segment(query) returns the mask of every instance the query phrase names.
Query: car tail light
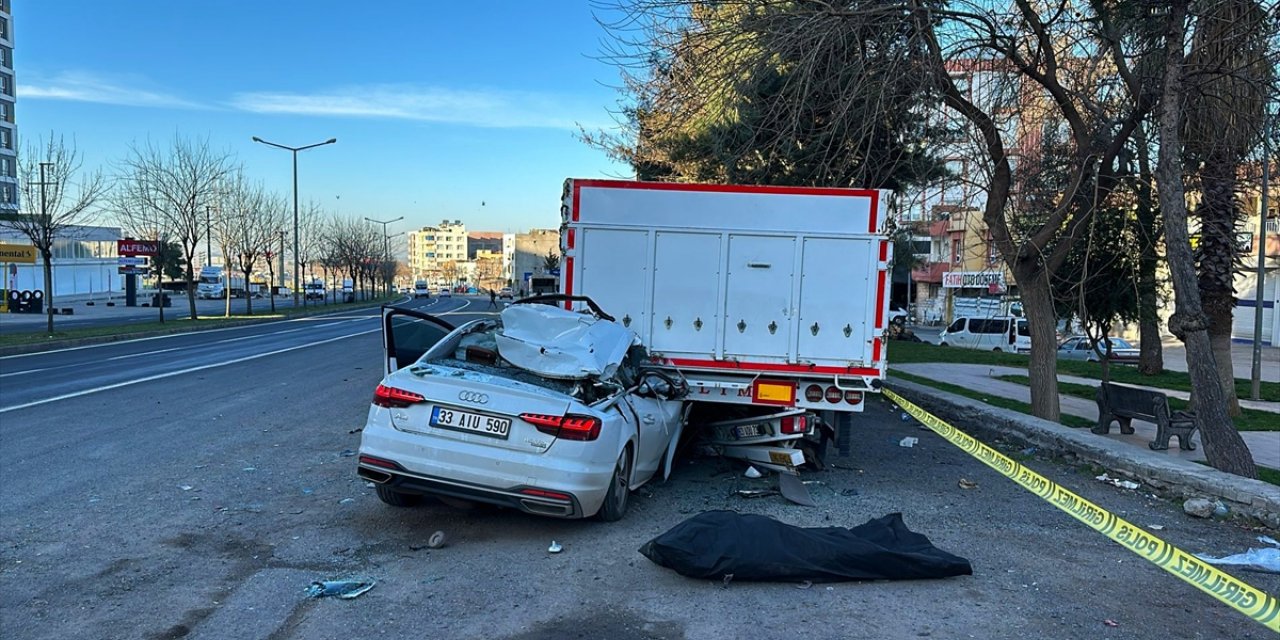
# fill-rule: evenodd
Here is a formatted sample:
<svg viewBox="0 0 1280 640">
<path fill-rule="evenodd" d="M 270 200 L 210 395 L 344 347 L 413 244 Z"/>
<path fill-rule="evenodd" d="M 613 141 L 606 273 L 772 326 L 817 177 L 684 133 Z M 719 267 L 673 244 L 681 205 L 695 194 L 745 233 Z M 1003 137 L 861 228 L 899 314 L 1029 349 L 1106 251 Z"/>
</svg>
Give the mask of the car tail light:
<svg viewBox="0 0 1280 640">
<path fill-rule="evenodd" d="M 825 397 L 828 402 L 833 403 L 839 403 L 843 398 L 843 391 L 834 385 L 826 388 Z"/>
<path fill-rule="evenodd" d="M 844 394 L 844 398 L 847 403 L 851 405 L 856 405 L 861 403 L 863 399 L 863 394 L 859 391 L 847 390 Z"/>
<path fill-rule="evenodd" d="M 808 426 L 806 416 L 791 416 L 785 417 L 780 420 L 780 429 L 782 434 L 801 434 L 806 432 Z"/>
<path fill-rule="evenodd" d="M 542 414 L 525 413 L 520 415 L 521 419 L 534 425 L 538 431 L 560 438 L 571 440 L 588 441 L 596 440 L 599 436 L 602 424 L 598 418 L 587 416 L 575 415 L 557 416 Z"/>
<path fill-rule="evenodd" d="M 419 394 L 386 385 L 379 384 L 375 391 L 372 402 L 376 405 L 391 408 L 398 408 L 407 407 L 412 404 L 424 402 L 426 398 Z"/>
</svg>

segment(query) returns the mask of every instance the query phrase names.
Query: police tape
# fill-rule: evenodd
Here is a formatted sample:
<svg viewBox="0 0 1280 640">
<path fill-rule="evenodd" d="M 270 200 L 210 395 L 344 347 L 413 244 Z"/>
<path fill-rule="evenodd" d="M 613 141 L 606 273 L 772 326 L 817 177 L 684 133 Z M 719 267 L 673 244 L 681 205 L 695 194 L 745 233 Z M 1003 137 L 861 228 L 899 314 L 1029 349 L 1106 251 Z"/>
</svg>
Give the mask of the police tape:
<svg viewBox="0 0 1280 640">
<path fill-rule="evenodd" d="M 1248 584 L 1224 572 L 1064 488 L 945 422 L 890 390 L 884 389 L 883 394 L 927 427 L 988 466 L 1129 550 L 1205 592 L 1219 601 L 1259 622 L 1273 631 L 1280 633 L 1280 599 Z"/>
</svg>

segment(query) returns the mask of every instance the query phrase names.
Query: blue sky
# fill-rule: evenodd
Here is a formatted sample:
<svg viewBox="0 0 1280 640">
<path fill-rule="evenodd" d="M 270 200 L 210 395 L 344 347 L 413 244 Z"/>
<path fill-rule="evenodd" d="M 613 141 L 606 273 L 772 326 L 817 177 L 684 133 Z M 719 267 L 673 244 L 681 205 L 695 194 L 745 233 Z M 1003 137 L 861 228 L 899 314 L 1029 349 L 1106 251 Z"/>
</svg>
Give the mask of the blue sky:
<svg viewBox="0 0 1280 640">
<path fill-rule="evenodd" d="M 428 0 L 218 0 L 19 0 L 13 4 L 19 142 L 52 132 L 74 138 L 89 167 L 111 168 L 133 143 L 167 142 L 176 134 L 208 138 L 212 146 L 233 153 L 251 175 L 284 194 L 291 195 L 290 153 L 250 142 L 252 136 L 296 147 L 336 137 L 339 143 L 299 154 L 300 197 L 342 214 L 387 219 L 406 216 L 391 232 L 462 218 L 469 229 L 510 231 L 559 226 L 558 199 L 564 177 L 630 177 L 631 171 L 577 140 L 578 127 L 613 127 L 618 70 L 599 60 L 606 34 L 596 22 L 588 0 L 492 0 L 481 3 Z"/>
</svg>

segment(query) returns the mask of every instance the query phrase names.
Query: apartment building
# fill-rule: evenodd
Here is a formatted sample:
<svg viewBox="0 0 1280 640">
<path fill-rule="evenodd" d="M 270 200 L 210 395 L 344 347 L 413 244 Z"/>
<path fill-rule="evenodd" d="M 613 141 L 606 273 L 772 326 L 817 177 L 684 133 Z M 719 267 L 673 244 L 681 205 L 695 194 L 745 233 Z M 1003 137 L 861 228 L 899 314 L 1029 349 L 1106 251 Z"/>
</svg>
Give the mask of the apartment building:
<svg viewBox="0 0 1280 640">
<path fill-rule="evenodd" d="M 19 207 L 19 195 L 17 175 L 17 147 L 18 143 L 14 112 L 16 99 L 13 58 L 13 27 L 11 9 L 11 0 L 0 0 L 0 213 L 15 213 Z"/>
<path fill-rule="evenodd" d="M 408 266 L 415 279 L 429 279 L 435 284 L 454 284 L 458 276 L 458 264 L 468 262 L 468 236 L 465 225 L 459 220 L 443 220 L 440 224 L 426 227 L 407 233 L 408 253 Z"/>
</svg>

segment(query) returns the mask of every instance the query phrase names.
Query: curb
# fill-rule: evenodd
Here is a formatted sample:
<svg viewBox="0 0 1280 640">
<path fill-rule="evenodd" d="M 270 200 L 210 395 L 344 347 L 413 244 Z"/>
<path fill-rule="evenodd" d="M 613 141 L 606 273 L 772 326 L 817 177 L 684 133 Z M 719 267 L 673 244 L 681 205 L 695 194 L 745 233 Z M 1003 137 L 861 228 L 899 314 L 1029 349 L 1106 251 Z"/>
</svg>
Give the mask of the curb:
<svg viewBox="0 0 1280 640">
<path fill-rule="evenodd" d="M 1233 513 L 1254 519 L 1273 529 L 1280 529 L 1280 487 L 1262 481 L 1240 477 L 1188 461 L 1166 457 L 1124 443 L 1017 412 L 988 405 L 981 402 L 903 380 L 891 378 L 889 385 L 903 397 L 933 413 L 967 425 L 965 430 L 974 435 L 1009 437 L 1050 451 L 1072 454 L 1082 460 L 1135 479 L 1175 498 L 1210 497 L 1223 501 Z"/>
</svg>

